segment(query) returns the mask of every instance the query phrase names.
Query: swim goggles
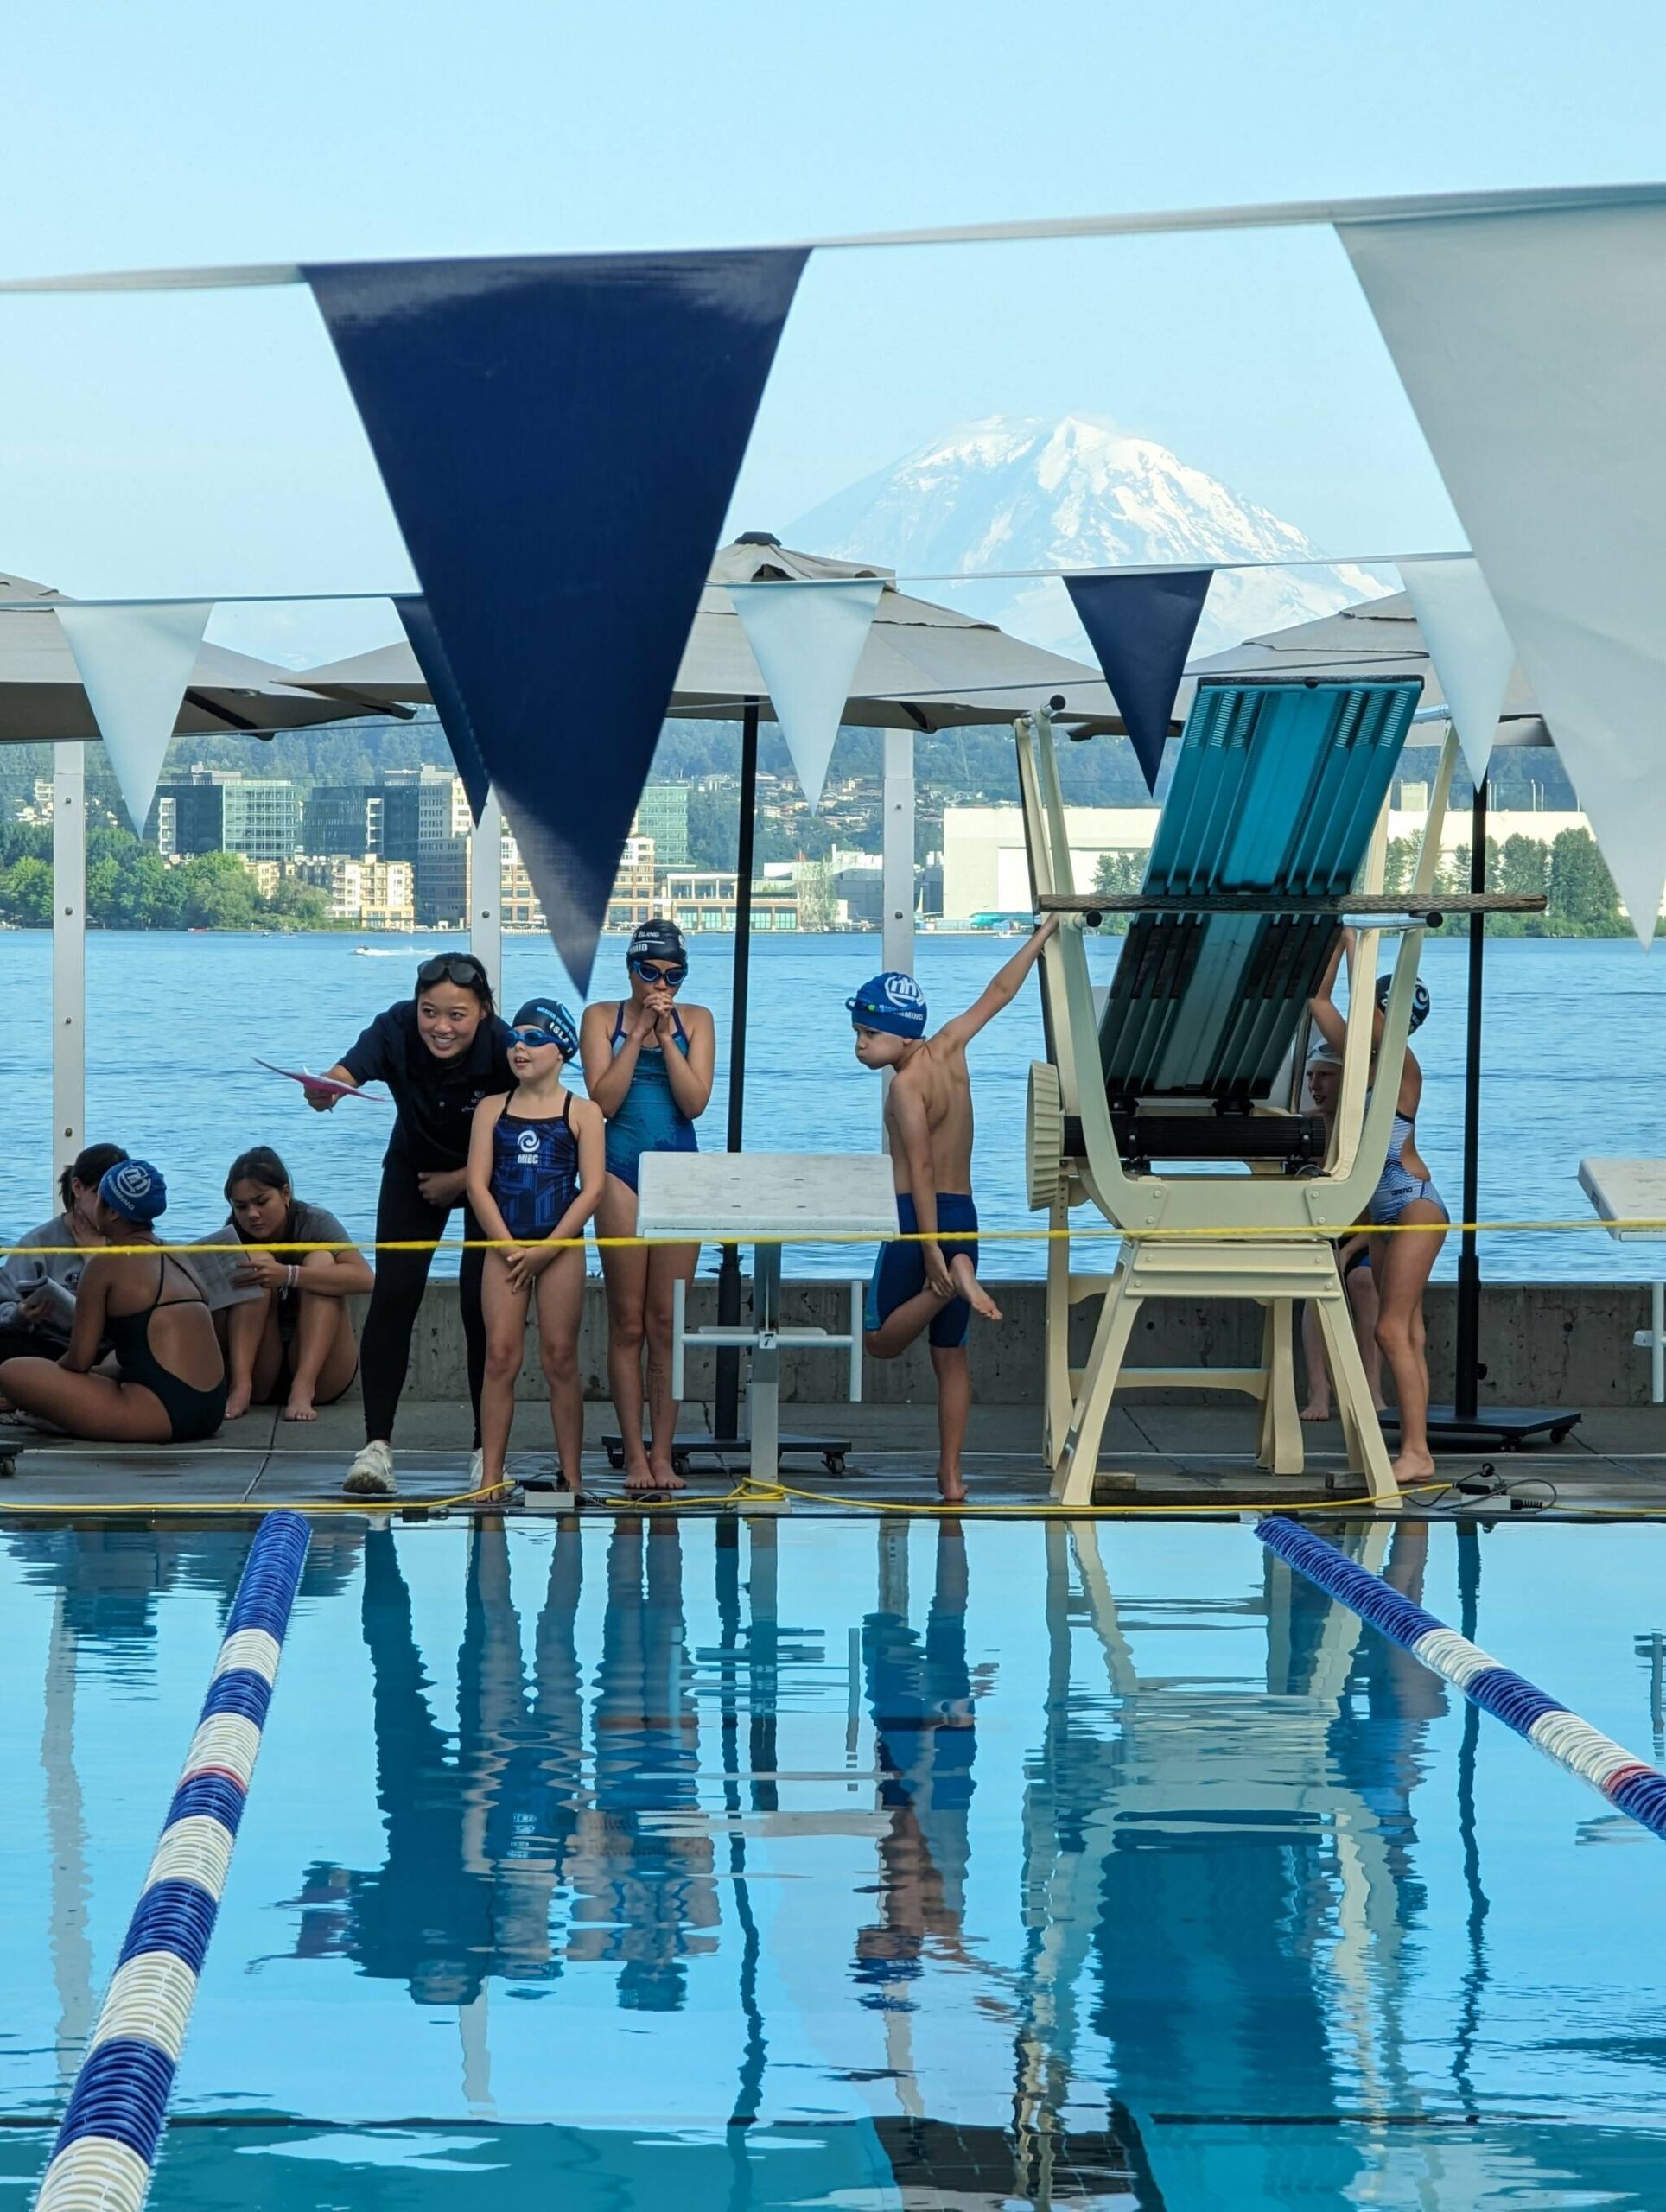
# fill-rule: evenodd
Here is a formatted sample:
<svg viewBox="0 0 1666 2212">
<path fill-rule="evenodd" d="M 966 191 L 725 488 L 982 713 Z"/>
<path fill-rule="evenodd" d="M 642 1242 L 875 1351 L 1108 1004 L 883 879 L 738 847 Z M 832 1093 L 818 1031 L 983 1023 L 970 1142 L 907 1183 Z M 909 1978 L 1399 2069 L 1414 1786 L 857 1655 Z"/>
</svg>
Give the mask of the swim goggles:
<svg viewBox="0 0 1666 2212">
<path fill-rule="evenodd" d="M 442 955 L 430 957 L 418 967 L 416 981 L 419 988 L 431 988 L 444 981 L 477 991 L 486 986 L 487 979 L 484 965 L 473 955 Z"/>
<path fill-rule="evenodd" d="M 640 957 L 632 957 L 628 963 L 630 971 L 645 982 L 661 985 L 675 990 L 687 978 L 687 964 L 663 964 L 658 962 Z"/>
<path fill-rule="evenodd" d="M 570 1056 L 563 1039 L 549 1030 L 530 1027 L 519 1027 L 512 1032 L 514 1041 L 525 1048 L 536 1050 L 546 1047 L 553 1047 L 563 1050 L 567 1058 Z"/>
</svg>

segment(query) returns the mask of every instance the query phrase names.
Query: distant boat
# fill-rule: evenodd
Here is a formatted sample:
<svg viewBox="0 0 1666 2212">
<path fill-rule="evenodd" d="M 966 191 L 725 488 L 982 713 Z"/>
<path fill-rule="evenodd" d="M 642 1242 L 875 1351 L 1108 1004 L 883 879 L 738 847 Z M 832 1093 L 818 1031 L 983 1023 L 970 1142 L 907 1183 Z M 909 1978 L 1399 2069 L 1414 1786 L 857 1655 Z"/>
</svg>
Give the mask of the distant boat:
<svg viewBox="0 0 1666 2212">
<path fill-rule="evenodd" d="M 357 957 L 408 958 L 410 954 L 404 949 L 378 948 L 359 945 L 352 949 Z"/>
</svg>

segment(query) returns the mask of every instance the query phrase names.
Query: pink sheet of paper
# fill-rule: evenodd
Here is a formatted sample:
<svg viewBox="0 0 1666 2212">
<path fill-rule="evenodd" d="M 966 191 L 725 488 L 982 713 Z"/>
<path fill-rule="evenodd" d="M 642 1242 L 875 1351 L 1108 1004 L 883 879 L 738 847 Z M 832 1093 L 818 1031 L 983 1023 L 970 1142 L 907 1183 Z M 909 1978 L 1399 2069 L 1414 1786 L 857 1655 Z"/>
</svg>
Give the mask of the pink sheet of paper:
<svg viewBox="0 0 1666 2212">
<path fill-rule="evenodd" d="M 341 1083 L 327 1077 L 282 1068 L 257 1056 L 253 1056 L 256 1065 L 301 1084 L 306 1088 L 334 1096 L 366 1098 L 368 1103 L 388 1103 L 385 1098 L 372 1097 L 355 1086 Z"/>
</svg>

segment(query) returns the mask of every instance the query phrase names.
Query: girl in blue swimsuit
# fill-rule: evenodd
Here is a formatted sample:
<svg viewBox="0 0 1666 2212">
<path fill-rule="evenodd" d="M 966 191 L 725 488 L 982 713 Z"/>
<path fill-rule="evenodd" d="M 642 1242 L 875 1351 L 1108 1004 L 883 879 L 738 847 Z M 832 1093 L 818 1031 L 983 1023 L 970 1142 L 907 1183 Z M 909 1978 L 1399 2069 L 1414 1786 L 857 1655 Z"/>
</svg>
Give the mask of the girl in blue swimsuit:
<svg viewBox="0 0 1666 2212">
<path fill-rule="evenodd" d="M 502 1483 L 529 1314 L 536 1308 L 541 1363 L 548 1385 L 560 1481 L 524 1478 L 524 1489 L 580 1491 L 584 1414 L 577 1347 L 585 1278 L 584 1228 L 595 1210 L 602 1185 L 603 1122 L 598 1107 L 566 1090 L 561 1076 L 578 1049 L 577 1027 L 559 1001 L 539 999 L 525 1004 L 515 1018 L 508 1058 L 514 1089 L 481 1100 L 474 1110 L 467 1173 L 467 1198 L 486 1239 L 515 1246 L 486 1252 L 481 1296 L 487 1341 L 480 1407 L 483 1489 Z"/>
<path fill-rule="evenodd" d="M 602 1239 L 635 1236 L 639 1161 L 644 1152 L 696 1150 L 696 1122 L 709 1101 L 715 1058 L 715 1027 L 709 1009 L 677 1001 L 688 970 L 684 940 L 674 923 L 657 919 L 639 926 L 626 950 L 631 995 L 615 1004 L 594 1005 L 584 1014 L 580 1042 L 587 1090 L 607 1118 L 606 1178 L 595 1224 Z M 674 1284 L 693 1279 L 697 1246 L 602 1247 L 602 1259 L 608 1309 L 610 1389 L 621 1427 L 627 1491 L 660 1493 L 684 1487 L 671 1462 L 677 1408 L 670 1392 Z M 649 1443 L 643 1443 L 645 1344 Z"/>
<path fill-rule="evenodd" d="M 1427 1436 L 1428 1385 L 1422 1303 L 1426 1286 L 1448 1226 L 1449 1215 L 1415 1145 L 1415 1122 L 1424 1080 L 1416 1056 L 1406 1050 L 1388 1155 L 1368 1209 L 1373 1230 L 1427 1229 L 1429 1234 L 1374 1234 L 1370 1240 L 1370 1267 L 1377 1294 L 1377 1338 L 1393 1375 L 1399 1414 L 1400 1449 L 1393 1467 L 1402 1485 L 1428 1481 L 1435 1472 Z M 1323 1036 L 1339 1052 L 1345 1037 L 1345 1021 L 1332 1001 L 1334 980 L 1345 949 L 1351 982 L 1355 932 L 1345 931 L 1310 1011 Z M 1384 976 L 1377 986 L 1373 1036 L 1380 1039 L 1390 977 Z M 1418 1028 L 1429 1010 L 1428 993 L 1419 980 L 1409 1027 Z"/>
</svg>

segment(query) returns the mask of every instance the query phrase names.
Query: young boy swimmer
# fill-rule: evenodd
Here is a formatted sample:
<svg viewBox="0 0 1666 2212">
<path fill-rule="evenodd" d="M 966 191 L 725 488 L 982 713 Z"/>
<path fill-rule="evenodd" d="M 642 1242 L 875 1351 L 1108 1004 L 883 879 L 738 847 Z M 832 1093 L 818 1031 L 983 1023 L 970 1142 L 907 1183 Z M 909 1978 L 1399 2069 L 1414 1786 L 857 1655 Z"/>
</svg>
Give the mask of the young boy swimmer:
<svg viewBox="0 0 1666 2212">
<path fill-rule="evenodd" d="M 885 1110 L 902 1235 L 925 1239 L 883 1246 L 869 1287 L 865 1344 L 876 1358 L 897 1357 L 921 1332 L 927 1332 L 938 1392 L 939 1491 L 947 1503 L 965 1498 L 960 1463 L 970 1406 L 970 1368 L 964 1346 L 971 1313 L 998 1322 L 1001 1312 L 976 1279 L 976 1211 L 970 1192 L 974 1114 L 965 1046 L 991 1019 L 1014 1000 L 1058 921 L 1051 916 L 993 978 L 974 1005 L 927 1038 L 925 999 L 912 976 L 892 972 L 875 976 L 847 1002 L 855 1033 L 855 1056 L 863 1067 L 894 1071 Z"/>
</svg>

